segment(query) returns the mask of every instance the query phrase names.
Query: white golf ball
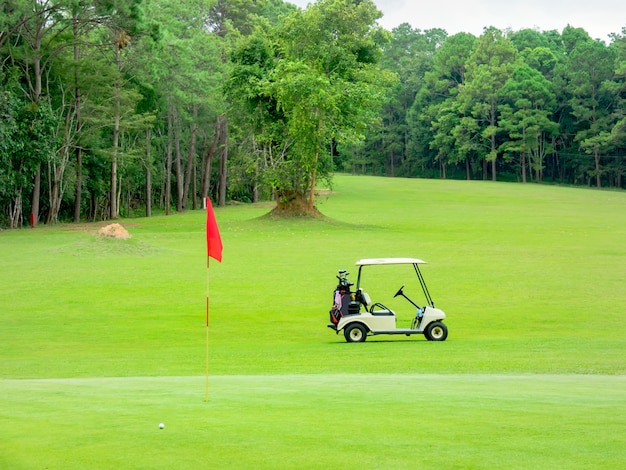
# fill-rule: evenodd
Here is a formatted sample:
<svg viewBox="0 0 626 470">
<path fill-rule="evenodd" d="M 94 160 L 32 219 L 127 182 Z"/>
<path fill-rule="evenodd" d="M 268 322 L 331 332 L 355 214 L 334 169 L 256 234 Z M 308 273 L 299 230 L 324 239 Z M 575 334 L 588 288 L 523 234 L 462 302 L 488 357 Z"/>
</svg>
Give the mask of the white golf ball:
<svg viewBox="0 0 626 470">
<path fill-rule="evenodd" d="M 164 423 L 160 423 L 159 426 L 160 429 L 164 429 L 165 426 Z"/>
</svg>

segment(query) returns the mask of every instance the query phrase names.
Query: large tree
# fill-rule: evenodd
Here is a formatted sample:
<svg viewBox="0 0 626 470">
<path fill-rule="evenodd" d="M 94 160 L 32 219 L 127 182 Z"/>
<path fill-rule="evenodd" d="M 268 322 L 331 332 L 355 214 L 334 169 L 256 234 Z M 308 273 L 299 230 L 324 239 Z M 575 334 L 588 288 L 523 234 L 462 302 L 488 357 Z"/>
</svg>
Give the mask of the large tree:
<svg viewBox="0 0 626 470">
<path fill-rule="evenodd" d="M 483 179 L 487 178 L 487 163 L 490 163 L 492 180 L 496 180 L 496 171 L 499 152 L 498 135 L 502 130 L 499 124 L 499 106 L 506 98 L 502 92 L 502 88 L 512 72 L 517 52 L 511 41 L 502 34 L 501 30 L 491 27 L 485 29 L 482 35 L 478 38 L 475 49 L 468 62 L 466 80 L 465 85 L 460 88 L 459 96 L 463 104 L 465 111 L 470 113 L 478 125 L 483 143 L 483 149 L 480 156 L 485 164 L 483 168 Z"/>
<path fill-rule="evenodd" d="M 320 0 L 303 11 L 298 11 L 287 17 L 275 31 L 275 60 L 269 62 L 264 56 L 252 57 L 254 63 L 263 61 L 263 66 L 272 65 L 258 83 L 259 89 L 245 100 L 262 102 L 261 97 L 275 105 L 284 123 L 284 134 L 278 137 L 283 144 L 283 158 L 276 166 L 273 184 L 278 200 L 277 212 L 286 211 L 293 213 L 312 213 L 314 209 L 314 192 L 317 179 L 331 176 L 331 143 L 348 144 L 362 140 L 365 130 L 376 120 L 387 89 L 394 83 L 394 75 L 384 71 L 378 66 L 381 56 L 381 45 L 388 39 L 386 32 L 375 23 L 382 16 L 371 0 Z"/>
<path fill-rule="evenodd" d="M 24 98 L 20 99 L 9 89 L 0 92 L 0 202 L 6 209 L 6 215 L 10 229 L 23 225 L 23 195 L 33 189 L 33 182 L 41 164 L 51 157 L 54 153 L 58 143 L 54 132 L 57 125 L 56 119 L 50 108 L 46 103 L 40 104 L 30 102 Z M 4 215 L 0 215 L 0 224 L 2 221 Z"/>
<path fill-rule="evenodd" d="M 569 54 L 568 80 L 568 90 L 571 97 L 569 102 L 578 127 L 575 139 L 585 153 L 593 155 L 593 167 L 587 170 L 587 175 L 595 180 L 597 188 L 601 186 L 601 178 L 603 171 L 601 157 L 614 148 L 611 132 L 611 128 L 615 122 L 614 109 L 619 90 L 612 81 L 615 69 L 615 57 L 614 50 L 606 46 L 602 41 L 580 41 Z"/>
<path fill-rule="evenodd" d="M 615 111 L 616 121 L 614 126 L 611 131 L 613 142 L 616 148 L 626 148 L 626 26 L 622 31 L 621 35 L 614 34 L 612 45 L 616 52 L 616 82 L 620 92 Z M 626 172 L 626 157 L 617 158 L 614 164 L 618 187 L 621 187 L 623 176 Z"/>
<path fill-rule="evenodd" d="M 425 82 L 412 107 L 409 121 L 412 125 L 412 149 L 423 156 L 428 156 L 427 148 L 433 149 L 436 153 L 434 158 L 438 161 L 442 171 L 442 177 L 446 177 L 447 164 L 465 163 L 466 178 L 470 180 L 472 162 L 477 150 L 476 140 L 472 137 L 476 130 L 476 123 L 465 113 L 463 104 L 458 98 L 459 90 L 465 86 L 468 62 L 473 53 L 476 37 L 468 33 L 457 33 L 447 39 L 434 56 L 432 69 L 425 74 Z"/>
<path fill-rule="evenodd" d="M 545 156 L 553 152 L 552 137 L 558 133 L 558 124 L 550 120 L 556 105 L 556 99 L 550 82 L 538 71 L 522 62 L 516 66 L 512 74 L 503 87 L 503 92 L 506 97 L 506 102 L 500 106 L 501 117 L 500 121 L 501 127 L 507 131 L 509 139 L 499 147 L 508 155 L 517 155 L 519 159 L 519 166 L 523 182 L 527 182 L 527 168 L 534 170 L 536 181 L 541 182 Z"/>
</svg>

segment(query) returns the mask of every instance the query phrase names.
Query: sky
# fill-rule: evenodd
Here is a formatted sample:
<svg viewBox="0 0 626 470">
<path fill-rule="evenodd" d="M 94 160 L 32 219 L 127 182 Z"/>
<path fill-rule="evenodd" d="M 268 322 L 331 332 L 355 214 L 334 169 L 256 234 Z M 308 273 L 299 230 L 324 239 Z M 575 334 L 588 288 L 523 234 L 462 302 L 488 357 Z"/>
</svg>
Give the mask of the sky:
<svg viewBox="0 0 626 470">
<path fill-rule="evenodd" d="M 592 38 L 609 42 L 609 33 L 621 33 L 626 24 L 626 0 L 429 0 L 373 0 L 384 15 L 379 24 L 390 30 L 403 23 L 408 23 L 415 29 L 444 28 L 450 36 L 459 32 L 468 32 L 478 36 L 482 33 L 484 27 L 491 26 L 504 30 L 509 28 L 515 31 L 521 29 L 530 28 L 544 31 L 557 29 L 560 33 L 567 24 L 585 29 Z M 312 0 L 286 0 L 301 7 L 306 7 Z"/>
</svg>

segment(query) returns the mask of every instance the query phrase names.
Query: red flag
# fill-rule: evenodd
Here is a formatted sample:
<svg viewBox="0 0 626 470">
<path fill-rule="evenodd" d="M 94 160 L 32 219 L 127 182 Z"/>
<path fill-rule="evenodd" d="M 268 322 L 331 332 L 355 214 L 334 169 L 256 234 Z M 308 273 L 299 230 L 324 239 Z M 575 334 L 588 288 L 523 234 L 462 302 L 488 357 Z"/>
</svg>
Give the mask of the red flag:
<svg viewBox="0 0 626 470">
<path fill-rule="evenodd" d="M 210 199 L 207 196 L 206 200 L 207 214 L 206 228 L 207 246 L 207 256 L 213 258 L 219 262 L 222 260 L 222 248 L 223 248 L 220 234 Z"/>
</svg>

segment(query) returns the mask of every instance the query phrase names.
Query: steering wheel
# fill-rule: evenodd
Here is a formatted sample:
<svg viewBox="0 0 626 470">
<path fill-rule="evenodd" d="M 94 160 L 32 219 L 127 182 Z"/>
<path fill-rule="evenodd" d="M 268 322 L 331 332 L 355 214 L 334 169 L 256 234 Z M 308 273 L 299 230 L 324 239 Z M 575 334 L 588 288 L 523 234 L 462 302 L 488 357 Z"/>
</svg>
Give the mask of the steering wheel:
<svg viewBox="0 0 626 470">
<path fill-rule="evenodd" d="M 402 285 L 400 289 L 398 290 L 394 296 L 394 298 L 398 296 L 403 295 L 403 288 L 406 286 Z"/>
</svg>

